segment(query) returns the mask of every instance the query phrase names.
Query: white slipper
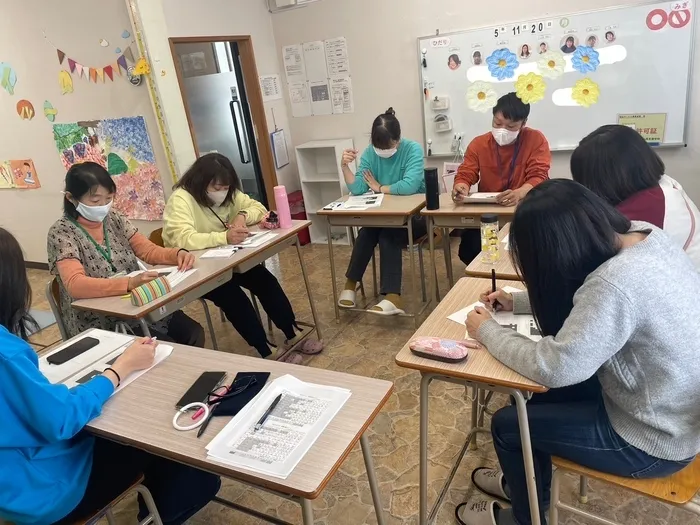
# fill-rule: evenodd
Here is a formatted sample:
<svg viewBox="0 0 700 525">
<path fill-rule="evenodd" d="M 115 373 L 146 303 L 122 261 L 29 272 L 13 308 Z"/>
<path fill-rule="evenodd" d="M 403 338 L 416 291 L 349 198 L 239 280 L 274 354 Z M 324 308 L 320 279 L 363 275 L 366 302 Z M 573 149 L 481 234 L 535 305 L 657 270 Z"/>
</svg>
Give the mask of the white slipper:
<svg viewBox="0 0 700 525">
<path fill-rule="evenodd" d="M 457 506 L 455 510 L 455 517 L 460 525 L 497 525 L 495 514 L 495 507 L 501 508 L 497 502 L 488 500 L 481 500 L 473 503 L 465 502 Z"/>
<path fill-rule="evenodd" d="M 368 311 L 375 314 L 385 316 L 392 316 L 396 315 L 405 314 L 405 311 L 399 308 L 390 301 L 386 299 L 384 299 L 369 309 Z"/>
<path fill-rule="evenodd" d="M 356 308 L 356 291 L 352 290 L 346 290 L 341 291 L 338 302 L 338 306 L 342 308 Z M 347 301 L 352 304 L 343 304 L 343 301 Z"/>
<path fill-rule="evenodd" d="M 503 474 L 501 470 L 496 468 L 491 468 L 479 467 L 474 470 L 471 475 L 471 479 L 474 486 L 481 492 L 486 495 L 504 502 L 510 503 L 510 499 L 504 490 L 505 482 Z"/>
</svg>

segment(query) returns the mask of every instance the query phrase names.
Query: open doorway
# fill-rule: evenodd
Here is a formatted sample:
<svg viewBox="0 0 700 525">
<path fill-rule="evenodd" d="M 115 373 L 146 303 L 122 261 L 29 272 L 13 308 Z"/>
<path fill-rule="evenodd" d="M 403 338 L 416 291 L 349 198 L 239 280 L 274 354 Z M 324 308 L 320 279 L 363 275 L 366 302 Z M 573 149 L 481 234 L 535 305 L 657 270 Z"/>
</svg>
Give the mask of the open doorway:
<svg viewBox="0 0 700 525">
<path fill-rule="evenodd" d="M 250 36 L 217 37 L 182 37 L 169 39 L 183 101 L 197 157 L 212 152 L 221 153 L 230 159 L 241 181 L 244 192 L 269 207 L 274 202 L 273 189 L 277 181 L 256 66 Z"/>
</svg>

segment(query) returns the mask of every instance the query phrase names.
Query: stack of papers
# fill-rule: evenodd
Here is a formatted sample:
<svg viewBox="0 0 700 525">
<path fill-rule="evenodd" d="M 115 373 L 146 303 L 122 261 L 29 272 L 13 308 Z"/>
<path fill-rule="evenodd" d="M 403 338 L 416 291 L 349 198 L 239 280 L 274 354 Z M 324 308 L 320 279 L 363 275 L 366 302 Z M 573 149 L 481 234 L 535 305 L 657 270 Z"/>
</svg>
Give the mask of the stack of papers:
<svg viewBox="0 0 700 525">
<path fill-rule="evenodd" d="M 263 244 L 270 241 L 278 235 L 278 234 L 266 231 L 260 231 L 256 232 L 251 232 L 249 236 L 246 240 L 239 244 L 235 245 L 236 248 L 249 248 L 261 246 Z"/>
<path fill-rule="evenodd" d="M 376 194 L 373 193 L 369 194 L 355 196 L 351 196 L 337 209 L 350 210 L 364 210 L 381 206 L 384 197 L 383 193 Z"/>
<path fill-rule="evenodd" d="M 166 278 L 172 289 L 173 288 L 180 284 L 185 279 L 197 271 L 196 267 L 186 271 L 181 271 L 175 266 L 170 267 L 158 268 L 152 268 L 145 270 L 140 270 L 134 271 L 126 275 L 126 277 L 133 277 L 147 271 L 157 271 L 161 276 L 165 275 Z"/>
<path fill-rule="evenodd" d="M 288 374 L 269 383 L 245 408 L 238 413 L 206 447 L 210 459 L 240 468 L 279 478 L 287 478 L 351 395 L 351 391 L 343 388 L 305 383 Z M 255 431 L 255 426 L 279 394 L 283 394 L 281 399 L 259 430 Z"/>
<path fill-rule="evenodd" d="M 217 258 L 229 258 L 235 254 L 239 249 L 237 246 L 228 245 L 215 249 L 209 250 L 200 256 L 200 259 Z"/>
<path fill-rule="evenodd" d="M 85 333 L 83 337 L 62 345 L 48 353 L 39 360 L 39 368 L 52 384 L 63 384 L 69 388 L 85 383 L 94 377 L 102 374 L 105 368 L 110 367 L 129 345 L 133 343 L 135 337 L 102 330 L 95 329 Z M 98 339 L 100 343 L 87 351 L 60 365 L 53 365 L 47 362 L 47 357 L 69 346 L 84 337 L 92 337 Z M 159 344 L 156 350 L 154 364 L 147 369 L 136 372 L 126 377 L 122 377 L 120 386 L 116 389 L 115 393 L 120 391 L 134 381 L 167 358 L 173 352 L 173 346 Z"/>
<path fill-rule="evenodd" d="M 472 193 L 467 196 L 462 198 L 461 201 L 463 203 L 480 203 L 484 204 L 489 203 L 496 203 L 496 197 L 500 194 L 497 192 L 475 192 L 477 193 Z"/>
<path fill-rule="evenodd" d="M 490 312 L 492 316 L 501 326 L 512 329 L 534 341 L 539 341 L 542 337 L 533 316 L 531 315 L 516 315 L 511 312 L 500 312 Z M 477 306 L 486 306 L 481 302 L 476 302 L 448 316 L 449 319 L 455 322 L 466 326 L 466 319 L 468 314 Z M 522 290 L 512 287 L 504 287 L 503 290 L 508 293 L 521 292 Z"/>
</svg>

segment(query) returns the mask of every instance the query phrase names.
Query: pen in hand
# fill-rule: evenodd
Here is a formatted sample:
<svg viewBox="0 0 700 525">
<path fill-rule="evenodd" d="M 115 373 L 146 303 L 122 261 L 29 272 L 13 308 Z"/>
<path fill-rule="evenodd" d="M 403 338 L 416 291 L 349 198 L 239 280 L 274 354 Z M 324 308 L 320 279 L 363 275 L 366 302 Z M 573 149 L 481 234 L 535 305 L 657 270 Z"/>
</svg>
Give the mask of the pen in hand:
<svg viewBox="0 0 700 525">
<path fill-rule="evenodd" d="M 256 424 L 254 428 L 254 432 L 256 432 L 262 428 L 267 419 L 275 408 L 281 399 L 283 395 L 279 394 L 268 408 L 260 419 Z"/>
<path fill-rule="evenodd" d="M 496 283 L 496 273 L 495 269 L 492 268 L 491 272 L 492 286 L 492 294 L 495 294 L 497 290 Z M 491 302 L 491 305 L 494 312 L 497 312 L 501 306 L 497 299 L 493 298 Z"/>
</svg>

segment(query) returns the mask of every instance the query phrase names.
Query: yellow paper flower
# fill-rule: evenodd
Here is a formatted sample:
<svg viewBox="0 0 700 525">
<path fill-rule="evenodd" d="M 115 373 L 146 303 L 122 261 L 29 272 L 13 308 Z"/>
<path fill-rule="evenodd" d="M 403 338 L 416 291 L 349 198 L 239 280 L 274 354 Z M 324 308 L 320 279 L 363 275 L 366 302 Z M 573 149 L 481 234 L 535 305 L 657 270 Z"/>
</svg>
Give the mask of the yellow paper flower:
<svg viewBox="0 0 700 525">
<path fill-rule="evenodd" d="M 543 76 L 550 78 L 557 78 L 564 73 L 566 64 L 563 54 L 558 51 L 549 51 L 542 54 L 537 63 L 539 71 Z"/>
<path fill-rule="evenodd" d="M 588 78 L 585 78 L 577 81 L 572 89 L 572 99 L 582 106 L 588 108 L 593 104 L 597 103 L 600 94 L 600 90 L 598 84 Z"/>
<path fill-rule="evenodd" d="M 515 83 L 515 89 L 517 97 L 521 99 L 524 103 L 529 104 L 537 102 L 544 98 L 546 87 L 543 77 L 534 73 L 529 73 L 524 75 L 519 76 Z"/>
<path fill-rule="evenodd" d="M 466 98 L 469 109 L 480 112 L 485 113 L 496 105 L 498 95 L 489 83 L 481 81 L 477 81 L 470 85 L 467 91 Z"/>
</svg>

